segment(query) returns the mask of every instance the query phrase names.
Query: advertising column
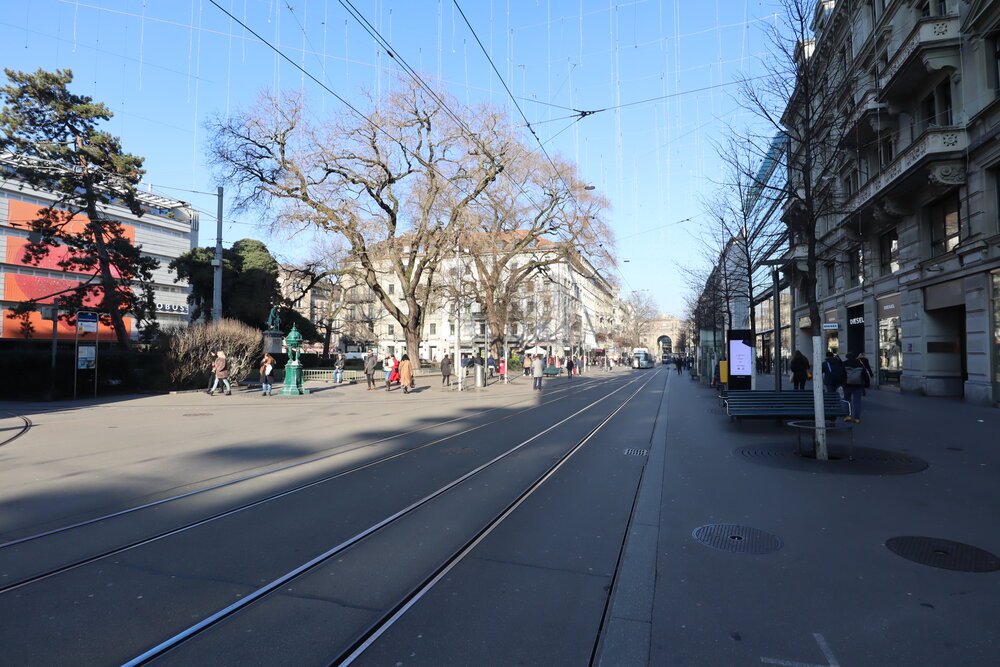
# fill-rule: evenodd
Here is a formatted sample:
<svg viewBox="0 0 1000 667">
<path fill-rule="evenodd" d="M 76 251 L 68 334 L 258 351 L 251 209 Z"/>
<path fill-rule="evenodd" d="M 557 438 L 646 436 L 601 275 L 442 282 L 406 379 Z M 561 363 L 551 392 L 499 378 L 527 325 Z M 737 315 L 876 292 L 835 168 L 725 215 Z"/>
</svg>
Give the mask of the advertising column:
<svg viewBox="0 0 1000 667">
<path fill-rule="evenodd" d="M 732 329 L 727 332 L 729 372 L 728 386 L 730 390 L 751 390 L 754 362 L 752 342 L 752 332 L 748 329 Z"/>
</svg>

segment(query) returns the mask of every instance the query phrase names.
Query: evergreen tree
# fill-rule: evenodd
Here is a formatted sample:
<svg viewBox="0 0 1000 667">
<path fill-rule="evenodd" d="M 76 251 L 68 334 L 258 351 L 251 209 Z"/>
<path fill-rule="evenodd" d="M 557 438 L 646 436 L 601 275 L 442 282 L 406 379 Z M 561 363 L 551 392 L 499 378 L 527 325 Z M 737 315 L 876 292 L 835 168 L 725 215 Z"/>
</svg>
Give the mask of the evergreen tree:
<svg viewBox="0 0 1000 667">
<path fill-rule="evenodd" d="M 60 247 L 68 251 L 57 264 L 62 270 L 88 276 L 73 288 L 20 305 L 16 313 L 34 310 L 36 303 L 58 295 L 63 308 L 73 313 L 85 307 L 96 310 L 113 326 L 119 346 L 129 350 L 130 340 L 123 317 L 130 313 L 147 332 L 155 329 L 155 307 L 152 273 L 159 265 L 126 236 L 123 224 L 104 215 L 104 206 L 114 203 L 141 217 L 143 212 L 135 192 L 143 173 L 143 159 L 123 152 L 120 139 L 98 129 L 99 124 L 114 116 L 107 107 L 87 96 L 74 94 L 67 89 L 73 78 L 70 70 L 23 72 L 4 69 L 10 84 L 0 89 L 0 150 L 13 165 L 14 176 L 35 187 L 56 193 L 55 203 L 41 210 L 38 218 L 27 222 L 32 236 L 25 248 L 25 261 L 37 264 Z M 82 225 L 80 216 L 87 216 Z"/>
</svg>

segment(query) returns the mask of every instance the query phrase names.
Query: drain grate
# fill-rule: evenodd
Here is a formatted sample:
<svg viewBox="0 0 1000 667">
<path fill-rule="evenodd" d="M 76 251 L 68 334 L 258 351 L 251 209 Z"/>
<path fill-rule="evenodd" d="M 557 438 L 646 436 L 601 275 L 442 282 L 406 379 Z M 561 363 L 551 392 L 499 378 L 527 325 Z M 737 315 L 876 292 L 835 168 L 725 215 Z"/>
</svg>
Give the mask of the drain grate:
<svg viewBox="0 0 1000 667">
<path fill-rule="evenodd" d="M 734 453 L 753 462 L 760 464 L 815 473 L 881 475 L 909 474 L 920 472 L 928 467 L 928 463 L 922 459 L 897 452 L 863 447 L 854 447 L 854 461 L 848 460 L 847 448 L 839 445 L 829 447 L 829 461 L 817 461 L 810 454 L 800 454 L 794 446 L 773 445 L 744 447 L 736 449 Z"/>
<path fill-rule="evenodd" d="M 718 550 L 737 553 L 756 554 L 766 554 L 782 549 L 783 543 L 779 537 L 766 531 L 750 527 L 732 524 L 709 524 L 696 528 L 691 535 L 698 541 L 706 546 Z"/>
<path fill-rule="evenodd" d="M 644 449 L 625 449 L 624 452 L 625 455 L 634 456 L 645 456 L 648 454 L 648 450 Z"/>
<path fill-rule="evenodd" d="M 938 538 L 914 536 L 891 537 L 884 545 L 893 552 L 901 557 L 920 564 L 950 570 L 966 572 L 989 572 L 1000 570 L 1000 558 L 985 550 L 966 544 Z"/>
</svg>

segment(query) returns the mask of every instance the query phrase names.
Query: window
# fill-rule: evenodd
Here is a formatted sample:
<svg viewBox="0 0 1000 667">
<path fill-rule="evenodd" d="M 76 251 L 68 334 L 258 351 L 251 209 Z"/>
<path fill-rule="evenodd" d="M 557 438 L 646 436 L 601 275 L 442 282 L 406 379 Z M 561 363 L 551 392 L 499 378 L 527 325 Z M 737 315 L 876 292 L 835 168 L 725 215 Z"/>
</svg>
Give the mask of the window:
<svg viewBox="0 0 1000 667">
<path fill-rule="evenodd" d="M 959 195 L 957 191 L 930 205 L 928 212 L 930 224 L 931 246 L 932 256 L 939 255 L 953 250 L 958 244 L 960 237 L 960 206 Z"/>
<path fill-rule="evenodd" d="M 390 294 L 394 294 L 394 284 L 388 284 L 387 287 L 387 293 Z"/>
<path fill-rule="evenodd" d="M 390 324 L 388 326 L 388 335 L 393 336 L 394 334 L 394 325 Z"/>
<path fill-rule="evenodd" d="M 456 327 L 454 323 L 452 323 L 449 328 L 450 330 L 450 335 L 454 336 L 456 331 Z"/>
<path fill-rule="evenodd" d="M 485 323 L 480 323 L 479 326 L 479 334 L 481 335 L 485 335 L 486 331 L 486 327 Z"/>
<path fill-rule="evenodd" d="M 879 150 L 880 164 L 883 169 L 891 163 L 894 158 L 894 151 L 893 138 L 891 134 L 884 136 L 879 140 Z"/>
<path fill-rule="evenodd" d="M 511 333 L 516 336 L 518 333 L 518 325 L 516 324 L 512 324 L 511 329 Z"/>
<path fill-rule="evenodd" d="M 984 40 L 984 44 L 987 56 L 984 70 L 986 77 L 986 87 L 994 90 L 995 94 L 1000 94 L 1000 33 L 994 33 Z"/>
<path fill-rule="evenodd" d="M 828 293 L 832 293 L 835 289 L 835 264 L 831 262 L 824 265 L 826 280 L 826 286 Z"/>
<path fill-rule="evenodd" d="M 429 333 L 432 337 L 433 336 L 437 334 L 436 327 L 436 323 L 430 323 L 429 328 Z"/>
<path fill-rule="evenodd" d="M 880 272 L 883 276 L 892 274 L 899 270 L 898 251 L 898 235 L 895 229 L 880 236 L 879 241 L 879 250 Z"/>
<path fill-rule="evenodd" d="M 952 98 L 950 78 L 945 78 L 931 93 L 921 100 L 919 118 L 921 131 L 933 127 L 948 126 L 952 124 Z"/>
<path fill-rule="evenodd" d="M 947 4 L 947 0 L 924 0 L 919 7 L 921 18 L 928 18 L 934 16 L 944 16 L 948 14 Z"/>
</svg>

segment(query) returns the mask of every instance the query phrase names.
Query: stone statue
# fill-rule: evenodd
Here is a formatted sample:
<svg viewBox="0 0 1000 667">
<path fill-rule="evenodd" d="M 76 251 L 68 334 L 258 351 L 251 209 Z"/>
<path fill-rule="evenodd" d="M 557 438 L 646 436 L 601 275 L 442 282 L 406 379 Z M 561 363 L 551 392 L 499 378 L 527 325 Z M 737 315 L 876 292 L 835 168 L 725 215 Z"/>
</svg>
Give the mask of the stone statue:
<svg viewBox="0 0 1000 667">
<path fill-rule="evenodd" d="M 268 316 L 266 324 L 268 330 L 280 330 L 280 318 L 276 307 L 272 307 Z"/>
</svg>

